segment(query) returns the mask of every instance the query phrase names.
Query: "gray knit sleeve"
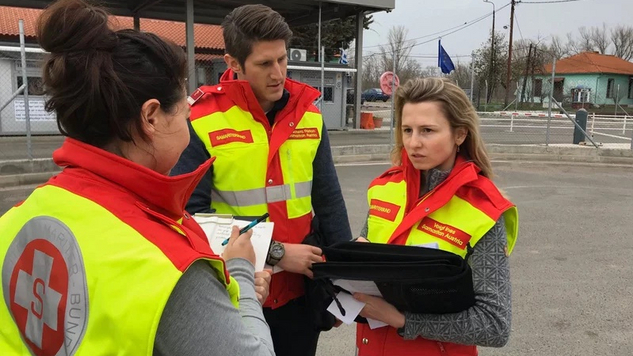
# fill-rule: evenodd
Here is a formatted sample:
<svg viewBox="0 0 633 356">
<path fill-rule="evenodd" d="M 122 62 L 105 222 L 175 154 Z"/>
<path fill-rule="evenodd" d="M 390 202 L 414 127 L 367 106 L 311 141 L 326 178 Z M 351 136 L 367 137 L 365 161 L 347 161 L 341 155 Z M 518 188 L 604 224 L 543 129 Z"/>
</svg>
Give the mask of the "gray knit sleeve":
<svg viewBox="0 0 633 356">
<path fill-rule="evenodd" d="M 361 231 L 358 236 L 360 237 L 367 238 L 368 234 L 368 226 L 369 212 L 367 215 L 367 219 L 366 217 L 365 222 L 361 230 Z"/>
<path fill-rule="evenodd" d="M 250 262 L 239 258 L 234 258 L 226 262 L 227 269 L 240 286 L 240 306 L 239 310 L 234 307 L 224 286 L 218 279 L 215 271 L 208 262 L 201 260 L 194 263 L 185 272 L 176 285 L 165 307 L 157 329 L 153 356 L 197 355 L 214 356 L 274 356 L 273 344 L 269 328 L 265 320 L 261 306 L 256 297 L 254 286 L 254 267 Z"/>
<path fill-rule="evenodd" d="M 511 316 L 511 288 L 508 259 L 506 255 L 507 237 L 503 217 L 501 217 L 494 226 L 475 246 L 470 262 L 473 273 L 473 282 L 476 300 L 476 305 L 462 312 L 453 314 L 419 314 L 405 313 L 405 339 L 413 339 L 420 336 L 427 339 L 461 344 L 491 347 L 502 347 L 508 342 L 510 334 Z"/>
</svg>

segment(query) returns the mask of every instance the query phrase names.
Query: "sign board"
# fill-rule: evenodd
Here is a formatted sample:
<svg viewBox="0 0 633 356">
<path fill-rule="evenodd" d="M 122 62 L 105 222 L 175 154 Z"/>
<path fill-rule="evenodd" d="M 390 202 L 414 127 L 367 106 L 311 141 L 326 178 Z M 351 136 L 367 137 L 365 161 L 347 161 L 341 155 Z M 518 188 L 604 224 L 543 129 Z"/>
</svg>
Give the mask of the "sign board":
<svg viewBox="0 0 633 356">
<path fill-rule="evenodd" d="M 45 109 L 45 98 L 41 97 L 29 97 L 29 113 L 30 121 L 55 121 L 56 119 L 54 112 L 49 113 Z M 25 103 L 24 98 L 15 98 L 14 101 L 14 105 L 15 121 L 25 121 Z"/>
<path fill-rule="evenodd" d="M 383 73 L 380 78 L 380 87 L 383 92 L 388 95 L 392 95 L 392 84 L 395 90 L 399 85 L 399 79 L 397 75 L 396 74 L 394 79 L 394 73 L 390 71 L 386 71 L 388 72 Z M 391 80 L 395 80 L 394 84 Z"/>
</svg>

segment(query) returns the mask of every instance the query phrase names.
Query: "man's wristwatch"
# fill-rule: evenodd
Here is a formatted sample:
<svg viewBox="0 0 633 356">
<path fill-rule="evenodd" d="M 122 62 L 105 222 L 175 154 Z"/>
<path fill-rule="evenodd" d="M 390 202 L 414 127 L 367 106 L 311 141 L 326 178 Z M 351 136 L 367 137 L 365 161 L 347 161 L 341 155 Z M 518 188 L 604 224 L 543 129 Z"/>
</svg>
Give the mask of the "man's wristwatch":
<svg viewBox="0 0 633 356">
<path fill-rule="evenodd" d="M 275 241 L 272 241 L 269 250 L 268 256 L 266 262 L 269 265 L 274 266 L 284 257 L 285 253 L 285 249 L 283 244 L 279 242 Z"/>
</svg>

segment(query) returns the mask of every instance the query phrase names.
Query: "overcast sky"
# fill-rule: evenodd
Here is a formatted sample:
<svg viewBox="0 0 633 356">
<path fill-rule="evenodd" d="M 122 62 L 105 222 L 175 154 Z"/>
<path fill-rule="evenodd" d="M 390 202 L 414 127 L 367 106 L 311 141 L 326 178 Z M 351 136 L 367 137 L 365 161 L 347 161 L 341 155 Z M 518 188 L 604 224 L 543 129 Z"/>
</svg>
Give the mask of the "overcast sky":
<svg viewBox="0 0 633 356">
<path fill-rule="evenodd" d="M 374 21 L 369 30 L 364 31 L 363 55 L 378 51 L 377 45 L 386 43 L 389 29 L 400 24 L 409 30 L 408 39 L 423 37 L 417 40 L 418 45 L 411 52 L 424 66 L 437 64 L 437 35 L 428 36 L 437 32 L 453 29 L 465 23 L 471 23 L 492 12 L 492 5 L 481 0 L 396 0 L 395 10 L 389 13 L 383 12 L 374 14 Z M 573 2 L 531 4 L 526 2 L 545 2 L 561 0 L 525 0 L 526 3 L 519 3 L 515 9 L 515 18 L 514 39 L 536 39 L 540 37 L 548 39 L 554 34 L 564 37 L 570 32 L 576 32 L 580 26 L 601 26 L 604 22 L 608 28 L 621 24 L 633 26 L 633 0 L 581 0 Z M 455 63 L 459 61 L 470 62 L 470 53 L 481 46 L 489 36 L 492 23 L 492 15 L 472 25 L 452 34 L 443 35 L 442 44 Z M 508 36 L 510 20 L 510 6 L 503 8 L 511 0 L 493 0 L 497 9 L 496 18 L 496 32 L 504 31 Z"/>
</svg>

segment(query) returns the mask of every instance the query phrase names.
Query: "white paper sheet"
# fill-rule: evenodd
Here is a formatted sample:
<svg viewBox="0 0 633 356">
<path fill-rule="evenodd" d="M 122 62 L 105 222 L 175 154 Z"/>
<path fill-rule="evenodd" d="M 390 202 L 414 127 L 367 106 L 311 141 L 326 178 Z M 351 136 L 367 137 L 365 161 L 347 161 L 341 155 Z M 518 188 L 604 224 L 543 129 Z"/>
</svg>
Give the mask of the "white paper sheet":
<svg viewBox="0 0 633 356">
<path fill-rule="evenodd" d="M 232 226 L 236 225 L 241 228 L 249 224 L 250 221 L 239 220 L 228 217 L 203 215 L 204 216 L 194 216 L 194 219 L 198 222 L 205 233 L 212 249 L 216 254 L 220 255 L 223 253 L 226 246 L 222 246 L 222 242 L 231 236 Z M 271 242 L 274 225 L 274 222 L 261 222 L 252 228 L 253 233 L 251 240 L 256 256 L 255 270 L 260 271 L 264 270 L 266 260 Z"/>
<path fill-rule="evenodd" d="M 369 318 L 366 318 L 369 326 L 371 330 L 379 328 L 389 325 L 388 324 L 381 321 Z"/>
<path fill-rule="evenodd" d="M 335 300 L 328 306 L 327 310 L 337 318 L 347 325 L 352 324 L 361 311 L 366 304 L 353 298 L 353 296 L 344 292 L 340 292 L 337 294 L 337 298 L 345 311 L 345 315 L 343 316 L 340 311 Z"/>
</svg>

